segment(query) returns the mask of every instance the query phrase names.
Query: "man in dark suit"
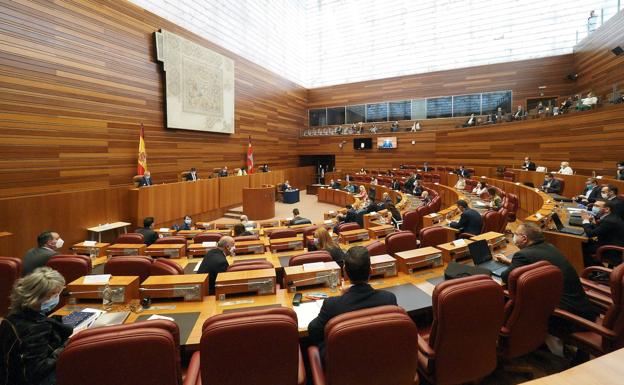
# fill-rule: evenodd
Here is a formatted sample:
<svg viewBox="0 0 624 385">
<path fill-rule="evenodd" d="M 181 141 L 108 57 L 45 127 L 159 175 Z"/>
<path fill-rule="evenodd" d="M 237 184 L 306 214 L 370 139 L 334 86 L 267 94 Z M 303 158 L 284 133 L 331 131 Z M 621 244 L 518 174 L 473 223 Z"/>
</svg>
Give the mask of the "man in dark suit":
<svg viewBox="0 0 624 385">
<path fill-rule="evenodd" d="M 215 290 L 215 283 L 218 274 L 226 271 L 229 266 L 226 257 L 228 255 L 234 256 L 235 250 L 235 243 L 233 238 L 229 236 L 225 236 L 220 238 L 217 244 L 217 247 L 208 251 L 204 257 L 196 274 L 209 274 L 209 294 L 214 296 Z"/>
<path fill-rule="evenodd" d="M 470 178 L 470 173 L 465 169 L 463 165 L 460 165 L 458 170 L 456 171 L 457 175 L 461 176 L 465 178 Z"/>
<path fill-rule="evenodd" d="M 555 179 L 552 173 L 547 173 L 544 178 L 544 182 L 542 186 L 542 190 L 547 193 L 551 193 L 560 194 L 562 190 L 561 182 L 559 180 Z"/>
<path fill-rule="evenodd" d="M 299 211 L 298 208 L 294 208 L 292 212 L 293 214 L 293 218 L 289 221 L 288 225 L 310 224 L 312 224 L 310 220 L 301 216 Z"/>
<path fill-rule="evenodd" d="M 433 171 L 432 166 L 431 168 L 428 164 L 428 162 L 424 162 L 422 170 L 424 172 L 429 172 Z"/>
<path fill-rule="evenodd" d="M 199 177 L 197 173 L 196 174 L 196 170 L 193 166 L 193 169 L 192 167 L 187 175 L 186 173 L 185 180 L 188 181 L 194 181 L 199 180 Z"/>
<path fill-rule="evenodd" d="M 225 167 L 219 171 L 219 177 L 227 177 L 228 175 L 228 170 L 227 166 L 223 166 Z"/>
<path fill-rule="evenodd" d="M 598 198 L 600 200 L 601 188 L 598 184 L 597 180 L 594 178 L 588 178 L 586 184 L 585 188 L 581 194 L 574 197 L 573 200 L 579 203 L 587 204 L 595 202 Z"/>
<path fill-rule="evenodd" d="M 582 212 L 581 216 L 583 220 L 582 225 L 588 238 L 591 238 L 588 242 L 583 244 L 583 249 L 584 261 L 586 266 L 595 265 L 598 261 L 593 260 L 592 256 L 597 250 L 601 246 L 605 245 L 624 246 L 624 220 L 616 214 L 616 202 L 612 201 L 597 201 L 594 205 L 593 210 L 598 218 L 597 220 L 587 212 Z M 603 255 L 613 264 L 619 264 L 622 260 L 622 255 L 616 251 L 609 251 Z M 597 240 L 591 240 L 594 236 Z"/>
<path fill-rule="evenodd" d="M 468 207 L 468 203 L 464 200 L 459 199 L 456 204 L 461 213 L 460 220 L 457 222 L 450 222 L 449 226 L 453 228 L 458 229 L 462 232 L 477 235 L 481 234 L 482 222 L 482 217 L 478 212 Z"/>
<path fill-rule="evenodd" d="M 139 181 L 139 186 L 137 187 L 151 186 L 153 183 L 151 178 L 151 174 L 149 171 L 145 171 L 144 175 L 143 176 Z"/>
<path fill-rule="evenodd" d="M 58 254 L 58 250 L 62 247 L 64 242 L 57 232 L 50 231 L 46 231 L 38 235 L 37 239 L 38 247 L 29 249 L 24 256 L 23 259 L 22 275 L 25 276 L 29 274 L 37 268 L 45 266 L 48 260 L 53 256 Z"/>
<path fill-rule="evenodd" d="M 332 189 L 340 189 L 341 187 L 340 181 L 339 180 L 335 180 L 334 182 L 333 178 L 330 182 L 330 185 Z"/>
<path fill-rule="evenodd" d="M 541 261 L 546 261 L 560 269 L 563 275 L 563 290 L 560 301 L 559 307 L 589 320 L 594 320 L 596 315 L 595 310 L 585 294 L 578 275 L 575 269 L 561 252 L 551 244 L 546 242 L 542 230 L 534 224 L 530 223 L 524 223 L 519 225 L 513 235 L 513 243 L 521 250 L 514 254 L 511 260 L 500 253 L 493 257 L 499 261 L 510 265 L 508 269 L 502 272 L 501 277 L 503 282 L 507 283 L 509 273 L 515 268 L 535 263 Z"/>
<path fill-rule="evenodd" d="M 154 218 L 152 217 L 146 217 L 143 222 L 145 226 L 134 231 L 143 235 L 144 239 L 144 243 L 148 246 L 154 243 L 158 238 L 158 233 L 153 230 Z"/>
<path fill-rule="evenodd" d="M 415 173 L 411 173 L 413 174 L 405 181 L 403 186 L 404 190 L 404 192 L 409 193 L 411 193 L 414 187 L 414 184 L 416 180 L 416 175 Z"/>
<path fill-rule="evenodd" d="M 531 171 L 535 171 L 536 169 L 536 165 L 535 163 L 531 161 L 530 157 L 526 156 L 528 157 L 525 157 L 524 163 L 522 167 L 523 170 Z"/>
<path fill-rule="evenodd" d="M 399 191 L 400 189 L 400 182 L 395 178 L 393 178 L 392 181 L 391 186 L 390 186 L 392 190 Z"/>
<path fill-rule="evenodd" d="M 365 247 L 359 246 L 354 246 L 348 250 L 344 258 L 344 265 L 345 273 L 353 285 L 340 296 L 325 299 L 318 315 L 308 326 L 308 330 L 310 341 L 314 344 L 320 346 L 322 355 L 324 352 L 323 345 L 325 326 L 330 319 L 341 314 L 352 311 L 379 306 L 388 305 L 397 305 L 397 300 L 394 294 L 386 291 L 373 289 L 368 283 L 370 271 L 370 259 L 368 251 Z"/>
<path fill-rule="evenodd" d="M 619 217 L 624 218 L 624 201 L 618 197 L 618 189 L 616 186 L 609 184 L 610 185 L 605 185 L 601 187 L 601 199 L 607 201 L 613 201 L 615 204 L 615 212 Z"/>
</svg>

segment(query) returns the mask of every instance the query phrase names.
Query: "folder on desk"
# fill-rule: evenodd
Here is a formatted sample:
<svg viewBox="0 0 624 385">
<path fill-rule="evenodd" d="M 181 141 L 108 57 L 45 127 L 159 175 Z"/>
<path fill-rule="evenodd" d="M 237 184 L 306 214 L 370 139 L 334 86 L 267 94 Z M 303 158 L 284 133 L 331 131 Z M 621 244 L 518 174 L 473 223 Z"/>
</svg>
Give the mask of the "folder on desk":
<svg viewBox="0 0 624 385">
<path fill-rule="evenodd" d="M 442 264 L 442 253 L 439 249 L 432 247 L 425 247 L 416 249 L 399 252 L 395 253 L 395 257 L 399 267 L 399 270 L 407 274 L 411 274 L 416 269 L 427 266 L 438 266 Z"/>
<path fill-rule="evenodd" d="M 358 229 L 356 230 L 343 231 L 339 233 L 339 237 L 342 243 L 348 243 L 362 241 L 366 241 L 370 239 L 369 233 L 367 229 Z"/>
<path fill-rule="evenodd" d="M 259 295 L 271 294 L 275 294 L 276 290 L 276 274 L 275 269 L 260 269 L 253 270 L 226 272 L 218 274 L 215 284 L 215 294 L 218 300 L 224 300 L 226 295 L 235 294 L 255 293 Z"/>
<path fill-rule="evenodd" d="M 385 278 L 389 277 L 398 276 L 397 260 L 388 254 L 370 256 L 371 270 L 370 276 L 372 277 L 381 275 Z"/>
</svg>

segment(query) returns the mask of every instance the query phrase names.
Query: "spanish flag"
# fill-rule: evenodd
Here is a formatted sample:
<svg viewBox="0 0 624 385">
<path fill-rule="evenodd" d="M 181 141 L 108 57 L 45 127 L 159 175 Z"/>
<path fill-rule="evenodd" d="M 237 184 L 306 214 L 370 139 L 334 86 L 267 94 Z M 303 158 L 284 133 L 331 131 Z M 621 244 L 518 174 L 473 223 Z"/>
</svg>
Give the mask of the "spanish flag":
<svg viewBox="0 0 624 385">
<path fill-rule="evenodd" d="M 251 142 L 251 138 L 249 135 L 249 139 L 247 153 L 247 174 L 251 174 L 253 173 L 254 163 L 253 154 L 253 150 Z"/>
<path fill-rule="evenodd" d="M 144 128 L 141 122 L 141 128 L 139 142 L 138 158 L 137 171 L 137 175 L 143 175 L 146 170 L 147 172 L 147 159 L 145 147 L 144 132 Z"/>
</svg>

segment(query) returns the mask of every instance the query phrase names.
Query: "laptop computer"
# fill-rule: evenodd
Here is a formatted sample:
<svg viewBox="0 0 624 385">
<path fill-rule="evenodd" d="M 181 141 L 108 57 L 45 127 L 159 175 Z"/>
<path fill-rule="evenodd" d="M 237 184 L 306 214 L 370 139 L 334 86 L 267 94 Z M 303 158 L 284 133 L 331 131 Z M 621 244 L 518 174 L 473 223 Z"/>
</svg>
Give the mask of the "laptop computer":
<svg viewBox="0 0 624 385">
<path fill-rule="evenodd" d="M 507 269 L 508 266 L 502 263 L 493 260 L 490 248 L 486 240 L 479 240 L 468 244 L 468 249 L 471 257 L 475 266 L 488 270 L 495 276 L 500 277 L 503 271 Z"/>
<path fill-rule="evenodd" d="M 583 235 L 584 233 L 584 229 L 582 228 L 577 228 L 565 227 L 562 222 L 557 213 L 552 213 L 551 217 L 556 227 L 558 232 L 563 233 L 575 235 Z"/>
</svg>

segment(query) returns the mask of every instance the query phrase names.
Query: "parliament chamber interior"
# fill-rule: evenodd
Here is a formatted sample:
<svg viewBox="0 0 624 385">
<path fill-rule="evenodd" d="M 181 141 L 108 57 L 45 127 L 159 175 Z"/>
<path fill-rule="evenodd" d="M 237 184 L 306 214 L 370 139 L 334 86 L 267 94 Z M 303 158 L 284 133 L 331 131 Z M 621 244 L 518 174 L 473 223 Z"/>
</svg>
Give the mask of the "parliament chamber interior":
<svg viewBox="0 0 624 385">
<path fill-rule="evenodd" d="M 624 12 L 619 0 L 589 0 L 550 4 L 539 1 L 284 0 L 280 1 L 120 0 L 2 0 L 0 10 L 0 384 L 23 385 L 229 385 L 600 384 L 621 384 L 624 376 L 624 46 Z"/>
</svg>

